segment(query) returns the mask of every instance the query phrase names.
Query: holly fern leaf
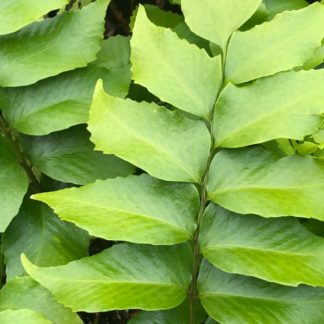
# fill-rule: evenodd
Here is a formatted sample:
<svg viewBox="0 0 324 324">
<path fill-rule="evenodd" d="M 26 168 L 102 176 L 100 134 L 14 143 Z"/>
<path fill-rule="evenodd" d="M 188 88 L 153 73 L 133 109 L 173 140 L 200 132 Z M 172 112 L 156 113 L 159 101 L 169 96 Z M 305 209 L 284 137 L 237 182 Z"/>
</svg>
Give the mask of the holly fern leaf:
<svg viewBox="0 0 324 324">
<path fill-rule="evenodd" d="M 177 36 L 173 31 L 155 25 L 147 18 L 144 7 L 139 7 L 131 43 L 133 81 L 146 87 L 160 99 L 159 104 L 116 98 L 104 92 L 101 80 L 97 84 L 90 112 L 88 129 L 96 149 L 116 156 L 140 168 L 145 174 L 102 180 L 80 187 L 33 195 L 34 199 L 47 203 L 61 219 L 72 222 L 95 236 L 114 241 L 126 241 L 95 255 L 55 267 L 38 267 L 25 256 L 21 259 L 26 271 L 32 278 L 52 292 L 59 302 L 76 311 L 96 312 L 117 309 L 139 309 L 150 311 L 132 319 L 132 323 L 196 323 L 217 321 L 221 323 L 275 323 L 290 324 L 323 322 L 324 290 L 324 238 L 311 233 L 304 225 L 305 217 L 323 221 L 324 161 L 313 156 L 300 156 L 290 152 L 290 156 L 283 157 L 270 150 L 269 141 L 300 140 L 317 133 L 321 127 L 324 99 L 322 91 L 324 79 L 322 70 L 300 71 L 304 63 L 312 59 L 324 36 L 324 6 L 320 3 L 300 6 L 300 2 L 290 1 L 289 10 L 275 15 L 268 21 L 243 31 L 238 30 L 257 10 L 262 1 L 208 0 L 202 5 L 196 0 L 181 0 L 186 23 L 193 32 L 209 41 L 212 48 L 219 46 L 221 55 L 213 57 Z"/>
</svg>

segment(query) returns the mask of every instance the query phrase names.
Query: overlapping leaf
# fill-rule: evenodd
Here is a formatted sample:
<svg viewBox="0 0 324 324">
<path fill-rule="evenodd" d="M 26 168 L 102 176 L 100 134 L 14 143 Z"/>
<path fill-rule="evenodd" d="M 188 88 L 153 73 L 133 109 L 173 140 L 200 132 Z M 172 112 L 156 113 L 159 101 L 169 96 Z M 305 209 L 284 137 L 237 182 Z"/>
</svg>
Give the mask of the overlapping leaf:
<svg viewBox="0 0 324 324">
<path fill-rule="evenodd" d="M 259 147 L 236 150 L 223 150 L 216 154 L 211 164 L 208 188 L 209 199 L 232 211 L 243 214 L 254 214 L 266 217 L 294 216 L 324 220 L 323 212 L 324 204 L 324 162 L 309 156 L 305 157 L 294 155 L 277 160 L 273 154 Z"/>
<path fill-rule="evenodd" d="M 199 1 L 186 0 L 182 0 L 181 4 L 185 17 L 185 19 L 192 31 L 200 36 L 209 40 L 217 44 L 224 50 L 226 49 L 226 45 L 232 33 L 247 21 L 257 9 L 261 2 L 261 0 L 247 0 L 243 1 L 237 0 L 209 0 L 205 1 L 203 6 Z"/>
<path fill-rule="evenodd" d="M 167 309 L 178 305 L 185 300 L 191 277 L 191 251 L 187 244 L 168 247 L 157 247 L 138 245 L 132 245 L 124 243 L 115 245 L 111 248 L 93 256 L 69 263 L 63 266 L 48 268 L 40 268 L 30 263 L 27 258 L 23 256 L 23 263 L 27 272 L 36 280 L 51 291 L 57 299 L 60 302 L 76 311 L 81 310 L 92 312 L 105 311 L 115 309 L 127 309 L 131 308 L 148 310 Z"/>
<path fill-rule="evenodd" d="M 183 110 L 203 117 L 208 118 L 215 101 L 218 87 L 220 86 L 221 76 L 221 70 L 220 57 L 211 58 L 203 51 L 183 40 L 180 40 L 177 35 L 170 30 L 158 27 L 151 23 L 147 17 L 144 8 L 140 7 L 138 12 L 134 29 L 134 35 L 131 41 L 132 50 L 131 55 L 133 78 L 136 82 L 146 87 L 161 99 Z"/>
<path fill-rule="evenodd" d="M 200 246 L 204 257 L 217 267 L 227 272 L 243 274 L 282 284 L 295 286 L 302 283 L 317 286 L 324 286 L 324 239 L 318 237 L 307 230 L 295 219 L 291 218 L 273 219 L 266 219 L 252 215 L 239 215 L 211 204 L 205 212 L 200 237 Z"/>
<path fill-rule="evenodd" d="M 39 313 L 36 312 L 31 310 L 26 309 L 22 309 L 20 310 L 9 310 L 1 311 L 0 314 L 0 322 L 3 324 L 19 323 L 30 324 L 51 324 L 52 322 L 47 319 Z"/>
<path fill-rule="evenodd" d="M 20 210 L 19 214 L 16 216 L 3 235 L 2 242 L 3 240 L 2 251 L 5 256 L 6 270 L 7 279 L 11 279 L 15 276 L 23 275 L 25 273 L 20 260 L 21 253 L 26 253 L 32 262 L 40 266 L 51 266 L 63 264 L 68 262 L 88 255 L 89 238 L 86 232 L 79 229 L 73 225 L 59 220 L 51 211 L 48 207 L 43 204 L 26 199 Z"/>
<path fill-rule="evenodd" d="M 210 136 L 207 128 L 202 121 L 188 119 L 178 111 L 170 111 L 153 103 L 149 104 L 144 102 L 139 103 L 131 100 L 124 100 L 107 95 L 104 91 L 101 82 L 96 87 L 93 103 L 90 111 L 89 128 L 92 135 L 91 140 L 96 144 L 96 149 L 116 155 L 143 169 L 153 176 L 165 180 L 191 182 L 200 182 L 206 166 L 209 153 L 210 141 Z"/>
<path fill-rule="evenodd" d="M 0 232 L 4 231 L 12 219 L 18 212 L 18 211 L 28 187 L 28 179 L 24 169 L 20 165 L 16 154 L 13 148 L 7 140 L 0 134 L 0 201 L 4 202 L 1 209 L 0 224 Z"/>
<path fill-rule="evenodd" d="M 313 56 L 315 50 L 319 47 L 324 36 L 324 5 L 316 3 L 299 10 L 284 12 L 275 16 L 272 20 L 247 31 L 234 33 L 229 44 L 226 68 L 226 80 L 235 84 L 245 82 L 266 76 L 272 75 L 278 72 L 291 70 L 296 67 L 300 67 Z"/>
<path fill-rule="evenodd" d="M 276 323 L 285 324 L 308 323 L 321 323 L 324 319 L 323 307 L 324 303 L 324 289 L 305 286 L 301 286 L 297 288 L 287 287 L 266 282 L 255 278 L 225 273 L 204 262 L 200 272 L 198 286 L 200 298 L 204 307 L 210 316 L 221 323 Z"/>
<path fill-rule="evenodd" d="M 40 137 L 30 137 L 23 139 L 24 147 L 28 157 L 33 164 L 39 170 L 45 174 L 53 178 L 63 182 L 77 184 L 85 184 L 93 182 L 97 179 L 113 178 L 117 176 L 126 176 L 134 172 L 135 167 L 125 162 L 112 155 L 105 155 L 101 152 L 93 151 L 93 145 L 89 140 L 89 134 L 83 126 L 77 126 L 67 130 Z"/>
<path fill-rule="evenodd" d="M 190 321 L 190 309 L 188 301 L 186 301 L 177 307 L 169 310 L 159 311 L 144 311 L 130 320 L 128 323 L 131 324 L 175 324 L 173 323 L 182 324 L 188 324 Z M 198 300 L 195 305 L 196 310 L 195 315 L 195 323 L 203 323 L 206 317 L 206 314 Z"/>
<path fill-rule="evenodd" d="M 214 120 L 214 133 L 216 146 L 229 147 L 240 147 L 268 141 L 273 139 L 284 138 L 303 140 L 305 136 L 316 133 L 321 122 L 320 114 L 324 113 L 324 94 L 321 86 L 324 82 L 324 70 L 312 70 L 307 72 L 303 71 L 297 72 L 286 72 L 270 77 L 261 79 L 247 86 L 239 87 L 229 84 L 222 93 L 216 105 Z"/>
<path fill-rule="evenodd" d="M 18 277 L 7 282 L 0 292 L 0 314 L 4 311 L 9 309 L 12 310 L 25 310 L 27 309 L 38 313 L 51 322 L 49 323 L 58 324 L 66 323 L 73 324 L 81 324 L 82 322 L 76 314 L 72 313 L 72 311 L 57 302 L 47 289 L 41 286 L 29 277 Z M 21 321 L 13 322 L 16 323 L 25 323 L 25 321 Z"/>
<path fill-rule="evenodd" d="M 0 86 L 19 86 L 31 84 L 37 81 L 60 73 L 66 71 L 85 66 L 96 59 L 96 55 L 100 48 L 100 43 L 103 37 L 105 9 L 109 0 L 99 0 L 81 10 L 66 12 L 54 18 L 35 23 L 15 33 L 0 37 Z"/>
<path fill-rule="evenodd" d="M 111 180 L 101 181 L 79 188 L 74 188 L 48 193 L 38 194 L 32 198 L 48 203 L 62 219 L 70 221 L 87 230 L 93 235 L 111 240 L 120 240 L 141 243 L 162 244 L 176 244 L 190 239 L 195 229 L 195 220 L 199 207 L 199 200 L 198 193 L 194 186 L 187 184 L 166 183 L 144 175 L 138 176 L 130 176 L 124 179 L 118 178 Z"/>
<path fill-rule="evenodd" d="M 31 0 L 27 1 L 23 0 L 1 0 L 0 7 L 0 35 L 8 34 L 14 32 L 23 27 L 31 23 L 52 10 L 61 8 L 70 1 L 66 0 L 46 0 L 48 1 Z"/>
</svg>

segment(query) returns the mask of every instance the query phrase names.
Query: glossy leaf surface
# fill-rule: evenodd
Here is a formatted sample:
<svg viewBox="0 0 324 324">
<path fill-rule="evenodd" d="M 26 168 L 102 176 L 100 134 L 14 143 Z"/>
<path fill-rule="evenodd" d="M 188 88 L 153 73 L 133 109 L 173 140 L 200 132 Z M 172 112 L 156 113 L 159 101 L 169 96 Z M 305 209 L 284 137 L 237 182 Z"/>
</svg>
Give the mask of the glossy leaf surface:
<svg viewBox="0 0 324 324">
<path fill-rule="evenodd" d="M 128 99 L 124 100 L 107 95 L 102 88 L 103 83 L 99 82 L 96 89 L 92 106 L 90 111 L 89 130 L 92 134 L 91 141 L 95 143 L 97 149 L 109 154 L 114 154 L 145 170 L 151 175 L 164 180 L 191 182 L 200 182 L 206 165 L 209 152 L 210 138 L 207 128 L 202 121 L 188 119 L 178 111 L 170 111 L 153 103 L 149 104 L 144 102 L 139 103 Z"/>
<path fill-rule="evenodd" d="M 302 9 L 293 11 L 287 11 L 277 15 L 269 22 L 257 26 L 247 31 L 234 33 L 229 44 L 226 69 L 226 80 L 235 84 L 245 82 L 266 76 L 272 75 L 278 72 L 290 70 L 301 66 L 312 57 L 315 51 L 321 44 L 324 34 L 323 30 L 324 26 L 324 5 L 316 3 Z M 293 25 L 294 33 L 291 29 Z"/>
<path fill-rule="evenodd" d="M 135 168 L 131 165 L 112 155 L 106 155 L 101 152 L 93 150 L 94 146 L 89 140 L 89 135 L 84 126 L 77 126 L 61 132 L 53 133 L 49 135 L 41 137 L 28 137 L 24 139 L 24 147 L 31 162 L 43 173 L 53 178 L 63 182 L 77 184 L 81 185 L 93 182 L 97 179 L 113 178 L 117 176 L 126 176 L 132 173 Z"/>
<path fill-rule="evenodd" d="M 73 225 L 59 220 L 49 208 L 43 204 L 26 199 L 21 208 L 19 213 L 13 220 L 3 235 L 2 242 L 2 251 L 5 257 L 7 279 L 25 274 L 20 258 L 21 253 L 26 253 L 32 262 L 40 266 L 53 266 L 68 263 L 68 262 L 88 255 L 89 238 L 86 232 L 79 229 Z"/>
<path fill-rule="evenodd" d="M 208 118 L 210 112 L 214 105 L 218 88 L 221 81 L 221 69 L 220 56 L 211 59 L 204 50 L 199 49 L 195 46 L 189 44 L 184 40 L 180 40 L 176 34 L 168 29 L 155 26 L 147 17 L 144 8 L 140 7 L 138 12 L 131 42 L 132 49 L 131 56 L 133 79 L 138 83 L 146 87 L 162 100 L 171 104 L 178 108 L 196 115 Z"/>
<path fill-rule="evenodd" d="M 20 310 L 9 310 L 1 311 L 0 314 L 0 320 L 2 324 L 20 323 L 31 324 L 49 324 L 53 323 L 40 314 L 36 312 L 26 309 L 22 309 Z"/>
<path fill-rule="evenodd" d="M 48 268 L 40 268 L 34 265 L 24 256 L 23 263 L 26 270 L 30 275 L 53 293 L 57 300 L 75 311 L 81 310 L 89 312 L 105 311 L 115 309 L 137 309 L 152 310 L 172 308 L 180 304 L 186 297 L 187 291 L 191 278 L 191 252 L 188 245 L 178 245 L 171 247 L 158 247 L 124 244 L 118 244 L 99 254 L 73 262 L 63 266 Z"/>
<path fill-rule="evenodd" d="M 255 214 L 266 217 L 294 216 L 324 220 L 322 211 L 324 207 L 324 162 L 308 156 L 303 157 L 295 155 L 286 157 L 278 160 L 273 154 L 257 147 L 248 149 L 234 150 L 223 150 L 216 154 L 211 164 L 208 187 L 209 199 L 232 211 L 243 214 Z"/>
<path fill-rule="evenodd" d="M 100 43 L 103 37 L 105 9 L 109 0 L 100 0 L 80 10 L 67 12 L 54 18 L 35 23 L 15 33 L 0 37 L 0 58 L 1 62 L 0 69 L 0 86 L 21 86 L 31 84 L 37 81 L 60 73 L 66 71 L 85 66 L 96 59 L 96 55 L 100 48 Z M 80 32 L 80 24 L 82 27 L 82 32 Z"/>
<path fill-rule="evenodd" d="M 81 324 L 82 322 L 76 314 L 73 314 L 71 310 L 58 303 L 48 290 L 41 286 L 29 277 L 18 277 L 7 282 L 0 292 L 0 310 L 2 311 L 7 309 L 16 310 L 28 309 L 38 313 L 49 320 L 54 324 L 60 324 L 64 323 L 75 324 Z M 14 323 L 20 323 L 19 321 Z"/>
<path fill-rule="evenodd" d="M 59 9 L 68 3 L 68 0 L 46 0 L 48 1 L 31 0 L 27 1 L 23 0 L 2 0 L 0 4 L 0 35 L 8 34 L 14 32 L 23 27 L 31 23 L 36 20 L 42 16 L 55 9 Z"/>
<path fill-rule="evenodd" d="M 324 286 L 324 280 L 323 276 L 324 270 L 324 239 L 316 236 L 310 232 L 294 218 L 266 219 L 252 215 L 242 215 L 236 214 L 211 204 L 205 212 L 200 237 L 200 246 L 204 257 L 217 267 L 227 272 L 243 274 L 286 285 L 296 286 L 302 283 L 315 286 Z"/>
<path fill-rule="evenodd" d="M 240 27 L 244 22 L 248 20 L 257 9 L 261 2 L 261 0 L 247 0 L 243 1 L 237 0 L 209 0 L 205 1 L 204 5 L 201 5 L 199 1 L 186 0 L 182 0 L 181 3 L 185 18 L 185 19 L 192 31 L 204 38 L 205 38 L 215 43 L 225 50 L 228 41 L 232 33 Z"/>
<path fill-rule="evenodd" d="M 187 184 L 177 184 L 160 181 L 143 174 L 139 176 L 130 176 L 126 178 L 118 178 L 111 180 L 101 181 L 79 188 L 74 188 L 48 193 L 34 195 L 33 198 L 48 203 L 62 219 L 72 222 L 85 229 L 93 235 L 110 240 L 128 241 L 140 243 L 161 244 L 176 244 L 190 239 L 195 229 L 195 220 L 199 207 L 199 199 L 197 190 L 194 186 Z"/>
<path fill-rule="evenodd" d="M 18 163 L 16 154 L 13 148 L 9 142 L 0 134 L 0 200 L 5 202 L 2 207 L 0 221 L 0 232 L 4 231 L 14 216 L 17 214 L 23 199 L 28 187 L 28 179 L 23 168 Z"/>
<path fill-rule="evenodd" d="M 211 265 L 205 262 L 200 272 L 198 287 L 201 301 L 209 315 L 221 323 L 277 323 L 284 324 L 307 323 L 321 323 L 324 319 L 324 315 L 322 311 L 324 300 L 324 288 L 316 288 L 305 286 L 301 286 L 297 288 L 287 287 L 266 282 L 255 278 L 229 274 L 215 268 Z"/>
<path fill-rule="evenodd" d="M 323 100 L 324 102 L 324 95 L 321 85 L 324 81 L 324 70 L 312 70 L 307 72 L 303 71 L 297 72 L 292 71 L 278 74 L 272 77 L 264 78 L 257 81 L 247 86 L 239 87 L 230 84 L 225 88 L 217 102 L 214 119 L 214 134 L 216 141 L 216 146 L 229 147 L 241 147 L 253 144 L 265 142 L 273 139 L 284 138 L 303 140 L 306 135 L 317 133 L 321 120 L 321 115 L 324 111 Z"/>
</svg>

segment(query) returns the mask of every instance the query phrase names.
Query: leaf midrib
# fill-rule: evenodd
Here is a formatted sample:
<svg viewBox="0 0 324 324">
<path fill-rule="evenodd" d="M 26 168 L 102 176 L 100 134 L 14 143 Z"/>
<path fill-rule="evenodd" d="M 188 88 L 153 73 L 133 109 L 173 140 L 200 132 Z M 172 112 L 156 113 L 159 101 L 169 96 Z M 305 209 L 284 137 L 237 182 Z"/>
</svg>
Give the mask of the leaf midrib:
<svg viewBox="0 0 324 324">
<path fill-rule="evenodd" d="M 200 183 L 200 179 L 196 177 L 192 170 L 191 170 L 179 160 L 174 156 L 169 153 L 164 149 L 158 146 L 157 147 L 155 143 L 148 142 L 147 139 L 140 136 L 136 133 L 124 123 L 117 116 L 117 114 L 112 113 L 111 116 L 118 124 L 134 138 L 135 138 L 148 146 L 152 147 L 154 149 L 163 153 L 169 160 L 173 161 L 185 171 L 185 173 L 189 174 L 192 180 L 197 183 Z"/>
<path fill-rule="evenodd" d="M 171 223 L 162 219 L 156 218 L 156 217 L 144 214 L 140 214 L 122 209 L 114 207 L 104 206 L 99 205 L 94 203 L 90 203 L 84 200 L 62 198 L 62 202 L 66 201 L 78 203 L 78 204 L 82 205 L 86 205 L 100 209 L 106 210 L 108 212 L 116 212 L 133 216 L 135 217 L 148 219 L 152 221 L 156 221 L 157 224 L 160 223 L 168 226 L 174 230 L 175 231 L 185 235 L 189 240 L 192 234 L 186 231 L 179 227 L 178 227 Z M 77 222 L 77 218 L 73 218 L 74 221 Z M 66 218 L 70 218 L 68 217 L 63 217 Z M 59 211 L 58 214 L 60 214 Z"/>
<path fill-rule="evenodd" d="M 209 245 L 201 250 L 203 251 L 201 252 L 209 251 L 227 249 L 241 249 L 257 251 L 266 252 L 276 254 L 280 254 L 297 256 L 304 257 L 317 257 L 324 256 L 324 248 L 322 253 L 314 254 L 309 254 L 297 252 L 289 252 L 281 250 L 277 250 L 269 248 L 259 248 L 246 246 L 230 245 Z M 309 251 L 312 252 L 312 250 Z"/>
</svg>

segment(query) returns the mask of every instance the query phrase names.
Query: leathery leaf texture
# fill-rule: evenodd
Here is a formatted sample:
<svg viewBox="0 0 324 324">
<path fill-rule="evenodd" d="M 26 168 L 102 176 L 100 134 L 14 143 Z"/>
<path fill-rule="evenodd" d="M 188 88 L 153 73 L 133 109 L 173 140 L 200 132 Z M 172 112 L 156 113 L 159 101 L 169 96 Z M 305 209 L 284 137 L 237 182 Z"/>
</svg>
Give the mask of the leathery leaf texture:
<svg viewBox="0 0 324 324">
<path fill-rule="evenodd" d="M 116 31 L 109 20 L 116 11 L 115 1 L 107 10 L 109 0 L 68 2 L 55 0 L 40 4 L 32 0 L 27 8 L 4 0 L 0 8 L 0 57 L 0 199 L 4 202 L 0 213 L 1 248 L 0 269 L 5 279 L 0 292 L 0 322 L 53 323 L 110 322 L 125 315 L 130 324 L 150 323 L 159 324 L 248 324 L 252 323 L 315 324 L 324 322 L 324 137 L 324 78 L 323 69 L 324 1 L 310 4 L 302 0 L 208 0 L 201 2 L 193 0 L 172 1 L 174 12 L 161 11 L 158 7 L 140 5 L 133 13 L 128 37 L 110 36 Z M 116 318 L 110 312 L 102 317 L 100 313 L 118 310 Z M 54 17 L 48 18 L 48 11 L 56 9 Z"/>
</svg>

